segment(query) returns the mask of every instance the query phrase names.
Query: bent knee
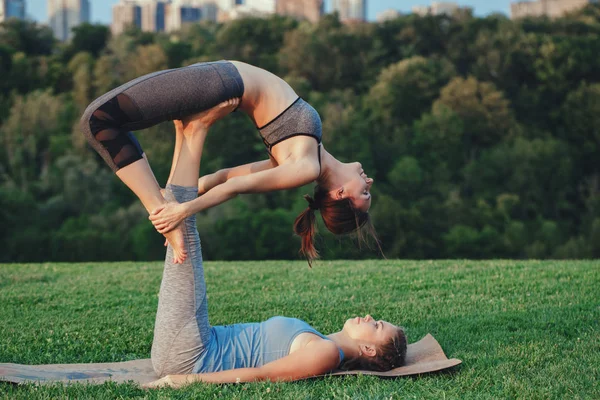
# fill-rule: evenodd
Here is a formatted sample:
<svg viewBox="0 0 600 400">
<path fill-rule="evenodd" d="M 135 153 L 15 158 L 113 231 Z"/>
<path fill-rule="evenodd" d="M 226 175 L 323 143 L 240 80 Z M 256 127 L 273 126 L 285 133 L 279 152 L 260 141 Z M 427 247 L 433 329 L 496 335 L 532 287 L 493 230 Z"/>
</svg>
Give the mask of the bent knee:
<svg viewBox="0 0 600 400">
<path fill-rule="evenodd" d="M 80 127 L 87 139 L 91 142 L 95 141 L 95 135 L 100 127 L 98 127 L 99 123 L 103 125 L 111 119 L 110 116 L 103 116 L 100 110 L 102 104 L 97 104 L 95 100 L 86 108 L 83 114 L 80 119 Z"/>
</svg>

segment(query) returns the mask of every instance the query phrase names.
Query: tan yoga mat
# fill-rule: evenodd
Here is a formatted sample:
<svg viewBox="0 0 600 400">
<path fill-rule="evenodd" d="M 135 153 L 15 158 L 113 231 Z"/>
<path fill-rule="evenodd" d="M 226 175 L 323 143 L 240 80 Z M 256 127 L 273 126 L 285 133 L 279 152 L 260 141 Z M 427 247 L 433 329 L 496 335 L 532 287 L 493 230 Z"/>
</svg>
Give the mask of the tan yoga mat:
<svg viewBox="0 0 600 400">
<path fill-rule="evenodd" d="M 36 382 L 42 384 L 50 384 L 55 382 L 100 384 L 106 381 L 123 382 L 132 381 L 141 384 L 149 383 L 157 379 L 149 359 L 131 361 L 114 363 L 84 364 L 62 364 L 33 366 L 14 364 L 0 364 L 0 381 L 10 382 L 19 384 Z M 386 377 L 396 377 L 423 374 L 443 370 L 460 364 L 461 360 L 447 358 L 439 344 L 432 335 L 428 334 L 421 340 L 408 346 L 406 361 L 404 366 L 385 372 L 363 371 L 339 371 L 328 374 L 333 376 L 362 374 Z"/>
</svg>

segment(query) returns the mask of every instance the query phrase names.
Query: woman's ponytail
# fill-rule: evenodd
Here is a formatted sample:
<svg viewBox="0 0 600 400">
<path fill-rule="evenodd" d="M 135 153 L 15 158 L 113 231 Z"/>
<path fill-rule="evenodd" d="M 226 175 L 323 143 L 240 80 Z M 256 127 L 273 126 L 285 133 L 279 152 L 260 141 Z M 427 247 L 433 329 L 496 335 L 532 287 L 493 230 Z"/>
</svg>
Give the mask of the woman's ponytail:
<svg viewBox="0 0 600 400">
<path fill-rule="evenodd" d="M 314 239 L 316 231 L 316 224 L 315 211 L 319 209 L 318 205 L 312 197 L 308 195 L 303 196 L 307 201 L 309 205 L 296 219 L 294 225 L 294 230 L 295 234 L 301 237 L 301 248 L 300 252 L 306 257 L 310 267 L 312 267 L 312 261 L 320 256 L 319 255 L 314 245 Z"/>
</svg>

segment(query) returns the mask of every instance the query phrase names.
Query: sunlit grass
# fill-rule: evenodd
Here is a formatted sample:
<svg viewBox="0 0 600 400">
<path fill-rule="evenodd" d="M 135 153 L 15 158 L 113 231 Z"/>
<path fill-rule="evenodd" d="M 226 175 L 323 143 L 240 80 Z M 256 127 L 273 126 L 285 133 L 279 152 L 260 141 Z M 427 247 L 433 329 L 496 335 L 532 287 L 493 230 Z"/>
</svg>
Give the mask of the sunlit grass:
<svg viewBox="0 0 600 400">
<path fill-rule="evenodd" d="M 263 320 L 276 314 L 302 318 L 325 334 L 338 330 L 348 317 L 368 313 L 406 327 L 410 341 L 416 341 L 429 332 L 433 334 L 449 356 L 462 359 L 464 364 L 450 372 L 411 378 L 387 380 L 370 377 L 332 378 L 294 383 L 211 386 L 198 384 L 178 391 L 166 390 L 147 392 L 133 385 L 68 386 L 56 385 L 47 387 L 0 385 L 0 398 L 36 398 L 221 398 L 360 398 L 600 398 L 600 295 L 600 261 L 446 261 L 416 262 L 381 260 L 320 262 L 311 270 L 302 262 L 210 262 L 205 265 L 209 296 L 210 321 L 214 325 Z M 125 361 L 149 357 L 162 263 L 83 263 L 76 264 L 0 265 L 0 362 L 33 364 Z"/>
</svg>

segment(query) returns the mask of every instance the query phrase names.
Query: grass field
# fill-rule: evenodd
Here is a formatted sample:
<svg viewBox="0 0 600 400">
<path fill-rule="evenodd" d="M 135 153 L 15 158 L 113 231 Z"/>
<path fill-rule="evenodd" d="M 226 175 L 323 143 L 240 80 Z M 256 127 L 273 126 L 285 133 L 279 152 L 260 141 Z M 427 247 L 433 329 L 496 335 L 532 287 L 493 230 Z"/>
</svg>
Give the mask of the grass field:
<svg viewBox="0 0 600 400">
<path fill-rule="evenodd" d="M 133 385 L 69 386 L 56 385 L 48 387 L 0 385 L 0 398 L 94 398 L 273 398 L 304 399 L 315 398 L 358 399 L 451 398 L 600 398 L 600 261 L 434 261 L 418 262 L 381 260 L 320 262 L 311 270 L 302 262 L 211 262 L 205 264 L 211 321 L 214 325 L 263 320 L 276 314 L 302 318 L 324 333 L 337 332 L 348 317 L 369 314 L 405 326 L 411 343 L 432 332 L 449 356 L 462 359 L 464 363 L 450 372 L 411 378 L 388 380 L 364 376 L 326 379 L 284 384 L 261 383 L 257 384 L 213 386 L 199 384 L 180 390 L 145 391 Z M 162 265 L 158 263 L 91 263 L 83 264 L 0 265 L 0 363 L 74 363 L 122 361 L 149 357 Z"/>
</svg>

